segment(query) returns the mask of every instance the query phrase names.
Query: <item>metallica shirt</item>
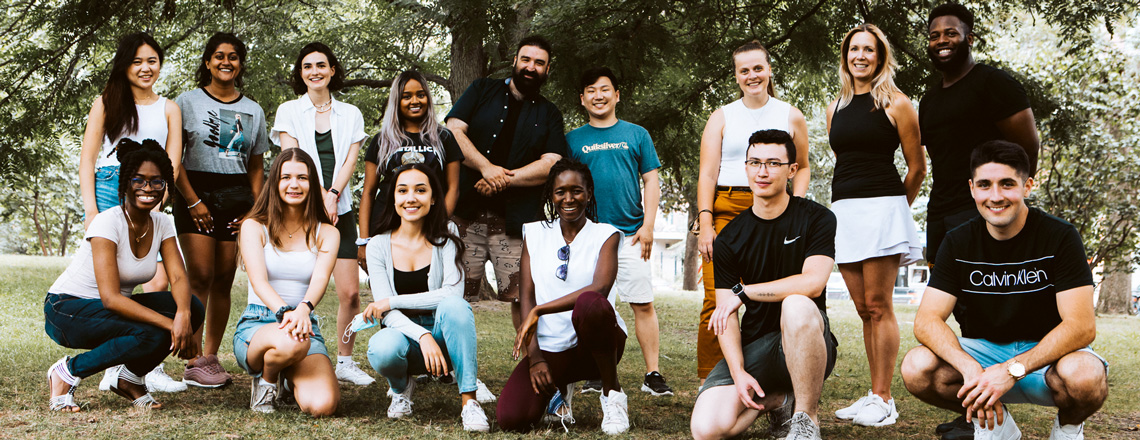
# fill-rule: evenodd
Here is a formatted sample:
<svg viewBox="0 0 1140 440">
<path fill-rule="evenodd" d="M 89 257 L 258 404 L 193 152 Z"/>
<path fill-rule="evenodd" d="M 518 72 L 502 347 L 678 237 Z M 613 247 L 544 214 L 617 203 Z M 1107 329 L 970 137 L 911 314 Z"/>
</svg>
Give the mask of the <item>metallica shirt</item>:
<svg viewBox="0 0 1140 440">
<path fill-rule="evenodd" d="M 948 233 L 938 255 L 929 286 L 952 294 L 969 309 L 963 337 L 984 339 L 1000 343 L 1025 340 L 1038 341 L 1061 322 L 1057 307 L 1056 294 L 1074 288 L 1094 285 L 1081 238 L 1074 226 L 1037 208 L 1030 208 L 1024 228 L 1013 239 L 997 241 L 988 233 L 984 218 L 977 217 Z"/>
</svg>

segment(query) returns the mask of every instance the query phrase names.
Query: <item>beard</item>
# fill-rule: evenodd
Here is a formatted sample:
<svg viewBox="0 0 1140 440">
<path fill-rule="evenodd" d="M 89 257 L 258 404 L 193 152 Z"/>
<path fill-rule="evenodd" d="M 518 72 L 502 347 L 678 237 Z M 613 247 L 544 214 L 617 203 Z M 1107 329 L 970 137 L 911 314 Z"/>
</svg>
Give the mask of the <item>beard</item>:
<svg viewBox="0 0 1140 440">
<path fill-rule="evenodd" d="M 971 47 L 963 41 L 958 45 L 950 59 L 943 61 L 939 59 L 936 55 L 937 50 L 928 48 L 927 54 L 935 69 L 940 71 L 955 70 L 965 64 L 969 59 L 971 55 Z"/>
<path fill-rule="evenodd" d="M 516 88 L 525 96 L 537 96 L 540 88 L 545 83 L 547 76 L 543 74 L 534 73 L 533 77 L 526 76 L 522 70 L 516 67 L 513 70 L 511 78 L 514 83 Z"/>
</svg>

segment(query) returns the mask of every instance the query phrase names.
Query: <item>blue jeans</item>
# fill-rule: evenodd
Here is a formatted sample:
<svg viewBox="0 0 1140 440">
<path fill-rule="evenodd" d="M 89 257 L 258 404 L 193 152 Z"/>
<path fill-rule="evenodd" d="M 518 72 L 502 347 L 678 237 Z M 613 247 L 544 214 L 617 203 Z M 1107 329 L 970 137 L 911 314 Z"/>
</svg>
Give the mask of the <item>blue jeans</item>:
<svg viewBox="0 0 1140 440">
<path fill-rule="evenodd" d="M 45 331 L 52 340 L 64 347 L 91 350 L 72 357 L 67 367 L 74 376 L 84 378 L 95 374 L 109 367 L 122 364 L 133 373 L 142 377 L 163 361 L 171 352 L 170 347 L 172 342 L 170 332 L 162 328 L 126 318 L 105 308 L 100 299 L 86 299 L 69 295 L 48 293 L 44 301 Z M 170 291 L 132 295 L 130 299 L 169 318 L 174 318 L 177 311 L 177 306 Z M 191 324 L 194 331 L 200 328 L 204 320 L 205 309 L 196 297 L 191 297 Z"/>
<path fill-rule="evenodd" d="M 119 189 L 119 178 L 120 166 L 105 166 L 97 169 L 95 173 L 95 192 L 98 212 L 102 212 L 120 204 Z"/>
<path fill-rule="evenodd" d="M 446 297 L 439 304 L 432 315 L 414 315 L 409 317 L 429 331 L 448 361 L 448 367 L 455 370 L 460 393 L 473 392 L 477 390 L 477 346 L 473 313 L 469 304 L 462 297 Z M 408 376 L 427 373 L 419 342 L 392 328 L 383 328 L 370 338 L 367 356 L 372 367 L 387 379 L 393 392 L 400 393 L 407 387 Z"/>
<path fill-rule="evenodd" d="M 260 328 L 266 325 L 278 325 L 276 318 L 276 313 L 265 306 L 257 304 L 249 304 L 239 319 L 233 338 L 233 351 L 238 364 L 253 377 L 261 377 L 262 371 L 252 371 L 248 362 L 248 350 L 253 337 Z M 310 337 L 308 343 L 307 355 L 321 354 L 328 358 L 328 353 L 325 340 L 320 332 L 320 323 L 317 316 L 314 312 L 310 317 L 311 324 L 314 335 Z"/>
</svg>

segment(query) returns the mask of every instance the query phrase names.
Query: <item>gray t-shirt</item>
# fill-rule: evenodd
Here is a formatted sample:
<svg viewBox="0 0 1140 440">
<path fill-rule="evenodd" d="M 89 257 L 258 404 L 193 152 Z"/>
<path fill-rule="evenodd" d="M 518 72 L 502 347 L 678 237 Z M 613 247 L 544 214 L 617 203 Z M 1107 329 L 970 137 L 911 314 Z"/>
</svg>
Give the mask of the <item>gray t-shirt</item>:
<svg viewBox="0 0 1140 440">
<path fill-rule="evenodd" d="M 207 93 L 204 89 L 198 88 L 181 94 L 175 100 L 182 112 L 184 153 L 183 164 L 187 170 L 223 174 L 245 174 L 249 155 L 263 155 L 269 149 L 266 120 L 262 108 L 253 100 L 243 95 L 231 102 L 224 102 Z"/>
</svg>

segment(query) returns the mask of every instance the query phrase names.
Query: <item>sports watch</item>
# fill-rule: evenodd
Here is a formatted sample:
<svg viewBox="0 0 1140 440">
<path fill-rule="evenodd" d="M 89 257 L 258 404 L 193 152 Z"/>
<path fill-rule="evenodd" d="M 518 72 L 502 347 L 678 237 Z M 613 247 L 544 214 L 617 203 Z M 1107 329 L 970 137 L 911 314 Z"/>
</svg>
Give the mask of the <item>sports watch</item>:
<svg viewBox="0 0 1140 440">
<path fill-rule="evenodd" d="M 737 296 L 742 302 L 747 302 L 748 298 L 744 290 L 744 286 L 742 283 L 738 283 L 731 288 L 733 294 Z"/>
</svg>

